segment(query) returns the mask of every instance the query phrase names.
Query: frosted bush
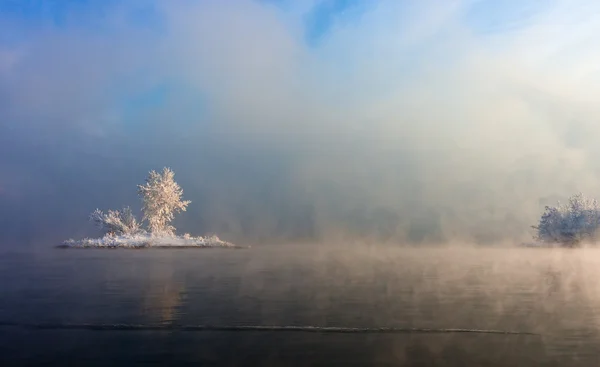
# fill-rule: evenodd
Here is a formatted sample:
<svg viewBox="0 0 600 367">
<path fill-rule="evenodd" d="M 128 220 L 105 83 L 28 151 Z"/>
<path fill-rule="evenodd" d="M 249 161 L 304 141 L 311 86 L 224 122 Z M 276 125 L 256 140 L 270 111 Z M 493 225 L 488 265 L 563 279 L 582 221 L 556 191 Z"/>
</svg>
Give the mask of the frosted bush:
<svg viewBox="0 0 600 367">
<path fill-rule="evenodd" d="M 90 214 L 90 220 L 94 222 L 103 232 L 106 235 L 133 235 L 142 232 L 140 225 L 129 207 L 126 207 L 121 210 L 110 210 L 106 213 L 105 213 L 98 209 Z"/>
<path fill-rule="evenodd" d="M 596 200 L 587 198 L 581 193 L 571 197 L 566 205 L 559 204 L 554 207 L 546 206 L 538 225 L 533 227 L 537 231 L 536 238 L 540 241 L 550 243 L 557 243 L 567 245 L 572 245 L 584 242 L 596 242 L 598 231 L 600 227 L 600 208 Z"/>
<path fill-rule="evenodd" d="M 154 171 L 150 172 L 145 185 L 138 185 L 138 193 L 141 197 L 143 202 L 143 211 L 144 215 L 143 219 L 147 221 L 149 231 L 154 234 L 169 235 L 173 234 L 175 229 L 170 223 L 178 212 L 185 211 L 190 201 L 182 201 L 183 190 L 174 180 L 174 172 L 168 168 L 164 168 L 161 174 Z"/>
<path fill-rule="evenodd" d="M 194 247 L 198 248 L 217 247 L 234 248 L 238 247 L 213 235 L 204 237 L 195 237 L 187 233 L 182 236 L 176 236 L 174 227 L 169 224 L 177 212 L 185 211 L 190 201 L 185 201 L 181 199 L 183 191 L 174 180 L 174 172 L 168 168 L 164 168 L 161 174 L 152 170 L 146 180 L 146 185 L 138 185 L 138 192 L 143 202 L 143 219 L 147 222 L 150 233 L 143 229 L 128 206 L 120 210 L 109 210 L 106 214 L 98 209 L 91 213 L 90 218 L 104 233 L 103 238 L 86 238 L 79 240 L 70 239 L 64 242 L 63 246 L 74 248 L 114 248 L 118 247 L 133 248 L 160 247 L 176 247 L 183 248 Z"/>
</svg>

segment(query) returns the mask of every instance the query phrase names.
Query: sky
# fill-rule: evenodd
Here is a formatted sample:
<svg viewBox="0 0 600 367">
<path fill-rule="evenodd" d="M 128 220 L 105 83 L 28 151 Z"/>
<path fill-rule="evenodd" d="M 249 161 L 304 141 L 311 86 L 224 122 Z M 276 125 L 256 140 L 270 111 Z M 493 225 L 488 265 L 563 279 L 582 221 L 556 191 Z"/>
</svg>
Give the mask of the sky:
<svg viewBox="0 0 600 367">
<path fill-rule="evenodd" d="M 129 205 L 139 211 L 136 189 L 150 170 L 171 166 L 191 205 L 175 222 L 180 231 L 196 234 L 211 232 L 239 242 L 334 241 L 388 242 L 402 244 L 452 243 L 501 243 L 528 240 L 543 208 L 578 192 L 600 199 L 600 121 L 600 107 L 596 100 L 600 87 L 600 3 L 590 0 L 421 0 L 176 0 L 172 1 L 134 0 L 0 0 L 0 245 L 32 246 L 62 239 L 97 234 L 86 218 L 96 207 L 104 210 Z"/>
</svg>

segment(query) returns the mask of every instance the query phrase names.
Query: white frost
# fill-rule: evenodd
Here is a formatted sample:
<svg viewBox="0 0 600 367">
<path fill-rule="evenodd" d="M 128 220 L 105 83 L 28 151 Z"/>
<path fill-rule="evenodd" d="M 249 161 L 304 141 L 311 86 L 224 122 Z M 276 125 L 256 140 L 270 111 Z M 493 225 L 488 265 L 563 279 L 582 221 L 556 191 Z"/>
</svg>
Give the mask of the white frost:
<svg viewBox="0 0 600 367">
<path fill-rule="evenodd" d="M 190 202 L 182 200 L 183 190 L 174 180 L 174 172 L 168 168 L 164 168 L 162 173 L 150 172 L 145 185 L 138 185 L 138 192 L 143 202 L 143 219 L 148 225 L 148 231 L 142 228 L 129 207 L 119 210 L 109 210 L 106 214 L 98 209 L 91 213 L 90 218 L 103 232 L 104 236 L 100 238 L 86 238 L 79 240 L 70 239 L 64 242 L 63 246 L 77 248 L 112 248 L 119 247 L 132 248 L 155 247 L 226 247 L 233 248 L 238 247 L 230 243 L 219 239 L 216 235 L 193 237 L 188 234 L 181 236 L 175 235 L 175 228 L 170 224 L 175 214 L 186 210 L 187 206 Z"/>
<path fill-rule="evenodd" d="M 571 197 L 566 205 L 559 204 L 554 207 L 546 206 L 543 214 L 540 219 L 538 226 L 532 227 L 537 230 L 536 239 L 545 243 L 549 243 L 571 245 L 583 242 L 595 242 L 598 238 L 598 231 L 600 228 L 600 207 L 598 203 L 595 199 L 588 199 L 581 193 Z"/>
<path fill-rule="evenodd" d="M 121 210 L 109 210 L 105 213 L 98 209 L 91 213 L 89 219 L 95 223 L 106 235 L 133 235 L 143 232 L 140 225 L 129 207 L 126 207 Z"/>
<path fill-rule="evenodd" d="M 148 234 L 138 234 L 134 235 L 107 235 L 101 238 L 87 238 L 80 240 L 75 240 L 71 239 L 64 242 L 64 245 L 75 248 L 114 248 L 119 247 L 130 248 L 153 247 L 229 247 L 237 247 L 233 244 L 219 239 L 216 235 L 203 237 L 193 237 L 187 234 L 183 236 L 179 236 L 169 235 L 159 236 Z"/>
<path fill-rule="evenodd" d="M 179 185 L 174 181 L 174 172 L 170 169 L 165 167 L 161 174 L 154 171 L 150 172 L 145 185 L 138 185 L 138 194 L 141 196 L 143 203 L 144 220 L 148 222 L 148 230 L 153 233 L 158 234 L 172 235 L 176 229 L 170 223 L 177 212 L 186 211 L 187 205 L 191 202 L 182 200 L 183 191 Z"/>
</svg>

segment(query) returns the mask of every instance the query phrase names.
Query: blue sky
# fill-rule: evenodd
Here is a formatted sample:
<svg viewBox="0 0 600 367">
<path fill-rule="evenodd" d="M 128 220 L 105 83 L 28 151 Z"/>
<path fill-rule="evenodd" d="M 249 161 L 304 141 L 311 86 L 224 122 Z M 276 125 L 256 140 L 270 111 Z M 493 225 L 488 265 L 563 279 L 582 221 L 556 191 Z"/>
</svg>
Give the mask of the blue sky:
<svg viewBox="0 0 600 367">
<path fill-rule="evenodd" d="M 400 237 L 435 222 L 429 236 L 500 237 L 525 235 L 543 203 L 579 190 L 600 198 L 600 167 L 597 163 L 600 113 L 595 97 L 600 91 L 600 4 L 590 0 L 550 0 L 512 1 L 473 0 L 375 1 L 358 0 L 106 1 L 0 1 L 0 198 L 23 210 L 50 198 L 47 207 L 66 212 L 63 227 L 95 205 L 93 198 L 103 197 L 112 205 L 131 194 L 125 188 L 148 170 L 171 164 L 197 206 L 188 226 L 212 230 L 275 234 L 283 231 L 299 232 L 293 221 L 305 217 L 304 225 L 321 234 L 338 232 L 349 226 L 345 218 L 363 218 L 368 227 L 380 216 L 399 218 L 395 234 Z M 60 207 L 69 183 L 83 200 L 70 209 Z M 255 209 L 265 221 L 246 218 Z M 338 191 L 334 199 L 329 193 L 332 186 Z"/>
<path fill-rule="evenodd" d="M 336 23 L 343 22 L 352 22 L 359 23 L 360 17 L 369 7 L 374 6 L 374 2 L 368 2 L 361 0 L 334 0 L 332 1 L 326 1 L 316 4 L 305 16 L 306 39 L 309 44 L 317 44 L 322 37 L 326 36 L 331 29 Z"/>
<path fill-rule="evenodd" d="M 91 26 L 110 16 L 112 10 L 119 7 L 126 8 L 127 20 L 139 26 L 159 30 L 164 26 L 164 20 L 156 1 L 127 1 L 123 2 L 111 0 L 1 0 L 0 10 L 6 18 L 25 22 L 26 26 L 33 28 L 47 26 L 63 27 L 69 24 L 79 23 Z M 546 10 L 557 2 L 553 0 L 509 1 L 479 0 L 467 1 L 465 16 L 466 23 L 476 30 L 481 32 L 500 31 L 504 29 L 526 24 L 529 18 Z M 327 35 L 331 28 L 340 23 L 352 23 L 356 25 L 360 20 L 362 14 L 378 6 L 378 1 L 352 0 L 329 0 L 325 1 L 308 1 L 308 6 L 303 6 L 304 14 L 296 14 L 303 18 L 307 43 L 318 43 L 319 39 Z M 268 6 L 276 6 L 283 12 L 293 12 L 297 9 L 290 0 L 255 0 Z M 414 2 L 402 0 L 398 2 L 400 12 L 409 12 Z M 196 0 L 206 3 L 212 0 Z M 441 5 L 434 2 L 432 6 Z"/>
</svg>

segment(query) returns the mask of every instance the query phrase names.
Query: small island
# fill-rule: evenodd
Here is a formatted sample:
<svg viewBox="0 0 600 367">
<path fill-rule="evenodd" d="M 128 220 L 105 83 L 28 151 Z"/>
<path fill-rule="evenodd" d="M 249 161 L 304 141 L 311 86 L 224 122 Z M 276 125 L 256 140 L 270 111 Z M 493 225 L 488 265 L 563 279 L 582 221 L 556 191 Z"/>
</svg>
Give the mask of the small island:
<svg viewBox="0 0 600 367">
<path fill-rule="evenodd" d="M 221 240 L 215 235 L 194 237 L 188 234 L 180 236 L 175 234 L 175 228 L 171 224 L 175 214 L 186 211 L 187 207 L 191 202 L 186 200 L 182 200 L 183 191 L 174 179 L 174 172 L 169 168 L 165 167 L 161 173 L 151 170 L 144 185 L 138 185 L 138 192 L 143 204 L 142 210 L 143 214 L 142 221 L 138 220 L 129 207 L 118 210 L 109 210 L 105 213 L 98 209 L 92 212 L 89 218 L 103 232 L 103 236 L 99 238 L 86 238 L 79 240 L 69 239 L 58 247 L 65 248 L 215 248 L 242 248 L 229 242 Z M 146 229 L 142 225 L 146 223 Z"/>
<path fill-rule="evenodd" d="M 598 243 L 598 236 L 600 228 L 600 206 L 596 200 L 585 197 L 581 192 L 570 197 L 567 204 L 562 205 L 559 201 L 556 206 L 546 206 L 537 226 L 531 226 L 537 231 L 534 237 L 535 243 L 525 245 L 531 247 L 580 247 L 585 245 Z"/>
</svg>

